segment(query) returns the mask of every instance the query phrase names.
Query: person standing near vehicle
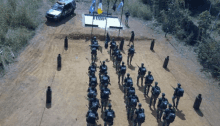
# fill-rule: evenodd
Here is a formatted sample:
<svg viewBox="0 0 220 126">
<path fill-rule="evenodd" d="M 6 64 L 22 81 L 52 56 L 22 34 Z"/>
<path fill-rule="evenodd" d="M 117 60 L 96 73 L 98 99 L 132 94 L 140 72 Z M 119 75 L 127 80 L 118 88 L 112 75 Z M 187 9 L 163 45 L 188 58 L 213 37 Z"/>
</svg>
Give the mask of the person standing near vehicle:
<svg viewBox="0 0 220 126">
<path fill-rule="evenodd" d="M 126 18 L 125 23 L 128 27 L 128 19 L 130 15 L 129 11 L 128 10 L 125 14 Z"/>
</svg>

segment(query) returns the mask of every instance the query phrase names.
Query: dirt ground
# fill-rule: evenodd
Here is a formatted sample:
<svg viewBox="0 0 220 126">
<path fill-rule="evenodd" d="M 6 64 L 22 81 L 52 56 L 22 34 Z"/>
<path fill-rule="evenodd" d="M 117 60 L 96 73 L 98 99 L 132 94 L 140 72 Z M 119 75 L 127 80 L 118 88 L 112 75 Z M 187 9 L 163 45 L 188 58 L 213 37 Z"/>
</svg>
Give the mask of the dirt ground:
<svg viewBox="0 0 220 126">
<path fill-rule="evenodd" d="M 82 14 L 89 12 L 83 10 L 83 5 L 78 4 L 78 8 L 75 15 L 64 20 L 57 24 L 46 22 L 37 35 L 32 39 L 30 43 L 20 55 L 17 59 L 16 63 L 10 65 L 10 70 L 0 81 L 1 85 L 0 90 L 0 125 L 3 126 L 77 126 L 86 126 L 86 120 L 85 116 L 88 110 L 87 106 L 88 102 L 85 98 L 87 94 L 88 84 L 89 79 L 87 73 L 90 61 L 90 56 L 89 41 L 81 40 L 69 39 L 69 47 L 67 51 L 64 50 L 64 36 L 70 37 L 74 34 L 90 34 L 92 28 L 86 28 L 82 26 Z M 143 40 L 135 41 L 135 48 L 137 53 L 134 56 L 131 68 L 127 69 L 127 73 L 130 73 L 133 79 L 136 92 L 142 105 L 145 110 L 146 119 L 143 125 L 156 126 L 161 126 L 162 124 L 156 121 L 156 111 L 153 107 L 149 109 L 149 97 L 144 98 L 142 85 L 136 85 L 137 73 L 138 68 L 136 64 L 141 65 L 142 61 L 148 70 L 150 70 L 155 79 L 170 102 L 172 103 L 173 88 L 171 86 L 175 87 L 178 82 L 182 84 L 182 86 L 185 91 L 184 97 L 180 98 L 179 109 L 176 114 L 176 120 L 170 125 L 177 126 L 218 126 L 220 114 L 219 105 L 219 90 L 209 85 L 206 80 L 197 74 L 199 65 L 191 59 L 193 55 L 183 57 L 164 37 L 164 34 L 160 35 L 153 32 L 143 25 L 143 22 L 133 18 L 129 19 L 130 28 L 122 31 L 120 36 L 129 37 L 132 30 L 135 31 L 136 38 L 146 37 L 156 39 L 155 48 L 155 52 L 150 51 L 150 40 Z M 118 79 L 112 62 L 109 58 L 108 49 L 103 49 L 103 53 L 98 52 L 98 60 L 97 65 L 100 65 L 99 61 L 107 60 L 108 72 L 110 76 L 112 85 L 109 86 L 112 93 L 110 97 L 113 109 L 116 115 L 114 122 L 114 126 L 126 126 L 131 124 L 127 119 L 125 105 L 123 97 L 122 86 L 117 83 Z M 200 92 L 203 97 L 201 108 L 201 112 L 197 112 L 192 108 L 195 98 Z M 46 98 L 46 90 L 47 86 L 51 86 L 52 90 L 52 107 L 47 109 L 45 104 Z M 58 53 L 62 55 L 62 67 L 61 71 L 57 71 L 56 67 Z M 168 71 L 162 68 L 164 58 L 169 55 L 170 59 L 168 66 Z M 123 62 L 127 60 L 128 41 L 125 41 L 124 47 Z M 99 126 L 104 125 L 101 112 L 99 108 L 98 113 L 100 117 L 98 121 Z M 114 36 L 118 37 L 118 30 L 109 30 L 110 37 Z M 105 34 L 103 29 L 93 28 L 95 34 Z M 104 46 L 104 43 L 98 39 L 101 46 Z M 100 98 L 100 91 L 98 87 L 98 98 Z M 172 38 L 169 38 L 171 43 Z M 97 71 L 96 76 L 99 76 Z"/>
</svg>

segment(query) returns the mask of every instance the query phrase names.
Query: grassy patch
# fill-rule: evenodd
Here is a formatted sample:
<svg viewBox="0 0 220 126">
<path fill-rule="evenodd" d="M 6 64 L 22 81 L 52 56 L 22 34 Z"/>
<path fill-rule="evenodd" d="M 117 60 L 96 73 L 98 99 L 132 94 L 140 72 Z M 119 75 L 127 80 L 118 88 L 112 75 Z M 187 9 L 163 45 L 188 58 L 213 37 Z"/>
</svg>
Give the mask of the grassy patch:
<svg viewBox="0 0 220 126">
<path fill-rule="evenodd" d="M 37 27 L 40 23 L 42 19 L 38 19 L 39 12 L 37 12 L 37 10 L 40 6 L 42 4 L 42 0 L 7 0 L 5 3 L 4 0 L 0 0 L 1 4 L 0 5 L 0 12 L 1 10 L 0 17 L 0 49 L 4 58 L 5 63 L 10 63 L 11 61 L 11 57 L 12 57 L 10 52 L 8 49 L 9 46 L 14 53 L 18 52 L 22 47 L 23 47 L 27 44 L 28 40 L 30 40 L 34 34 Z M 0 64 L 2 61 L 1 59 Z"/>
</svg>

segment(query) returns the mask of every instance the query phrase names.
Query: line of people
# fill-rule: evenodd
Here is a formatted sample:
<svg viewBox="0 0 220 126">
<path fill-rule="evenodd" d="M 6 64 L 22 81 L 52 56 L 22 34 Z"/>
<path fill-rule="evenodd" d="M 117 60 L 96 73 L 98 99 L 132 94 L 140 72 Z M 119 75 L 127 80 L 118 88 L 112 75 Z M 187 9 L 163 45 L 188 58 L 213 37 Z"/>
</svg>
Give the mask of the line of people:
<svg viewBox="0 0 220 126">
<path fill-rule="evenodd" d="M 116 71 L 118 75 L 118 82 L 120 85 L 120 79 L 121 77 L 123 87 L 124 97 L 126 102 L 127 116 L 129 120 L 133 121 L 134 126 L 138 124 L 140 126 L 145 120 L 144 109 L 141 109 L 141 105 L 139 102 L 139 109 L 136 109 L 137 103 L 139 100 L 137 96 L 136 94 L 135 96 L 135 89 L 133 86 L 133 81 L 129 73 L 128 73 L 126 78 L 124 80 L 124 76 L 126 72 L 126 68 L 125 64 L 122 60 L 122 55 L 120 52 L 121 49 L 118 49 L 118 47 L 116 43 L 113 38 L 110 44 L 110 58 L 113 58 L 113 63 L 116 67 Z M 184 93 L 184 91 L 181 87 L 181 83 L 180 85 L 179 82 L 177 88 L 174 88 L 174 93 L 172 98 L 173 104 L 169 104 L 168 100 L 165 97 L 165 93 L 162 93 L 162 97 L 158 99 L 157 110 L 157 120 L 161 120 L 161 117 L 163 117 L 163 126 L 167 125 L 167 126 L 174 121 L 175 117 L 175 111 L 174 107 L 177 109 L 180 97 L 182 97 Z M 151 75 L 151 71 L 148 71 L 148 75 L 145 76 L 147 70 L 144 66 L 144 63 L 142 63 L 138 70 L 137 83 L 138 86 L 139 84 L 139 80 L 141 77 L 141 84 L 143 87 L 143 80 L 145 77 L 144 93 L 144 97 L 148 96 L 149 91 L 151 87 L 152 87 L 149 107 L 151 107 L 152 101 L 155 108 L 156 101 L 160 95 L 161 91 L 160 87 L 158 86 L 158 82 L 155 82 L 155 86 L 152 86 L 154 80 L 153 76 Z M 106 67 L 105 62 L 104 60 L 100 67 L 99 76 L 100 81 L 101 99 L 105 98 L 101 96 L 105 90 L 109 90 L 109 95 L 110 91 L 107 87 L 109 83 L 110 85 L 110 78 L 107 74 L 107 65 Z M 132 44 L 128 51 L 128 55 L 127 62 L 128 66 L 130 64 L 131 66 L 131 62 L 135 52 L 134 46 Z M 103 99 L 102 105 L 105 108 L 107 104 Z M 93 61 L 92 66 L 95 66 L 94 69 L 96 68 Z M 93 69 L 90 65 L 89 70 Z M 96 75 L 92 74 L 91 76 L 95 76 Z M 89 74 L 94 73 L 94 71 Z M 103 111 L 103 107 L 102 106 L 102 111 Z M 175 99 L 177 99 L 176 103 Z M 121 63 L 122 62 L 122 65 L 120 65 Z M 169 108 L 166 107 L 169 106 Z M 135 118 L 134 116 L 135 113 Z"/>
<path fill-rule="evenodd" d="M 100 83 L 99 86 L 100 90 L 101 106 L 98 98 L 96 98 L 97 94 L 97 91 L 96 86 L 98 85 L 96 76 L 95 75 L 96 70 L 96 66 L 94 62 L 92 62 L 91 67 L 90 65 L 88 69 L 89 81 L 89 87 L 87 91 L 88 93 L 87 98 L 89 101 L 89 111 L 88 111 L 86 116 L 87 126 L 95 126 L 96 124 L 96 120 L 100 119 L 97 112 L 98 108 L 101 108 L 101 112 L 104 112 L 104 126 L 110 125 L 109 126 L 113 125 L 113 120 L 115 117 L 115 113 L 113 109 L 111 109 L 112 106 L 109 99 L 109 95 L 111 95 L 111 92 L 108 86 L 110 83 L 110 77 L 109 77 L 107 72 L 108 68 L 105 64 L 105 61 L 102 61 L 104 62 L 100 65 L 99 78 Z M 107 104 L 109 108 L 107 109 L 106 110 Z"/>
</svg>

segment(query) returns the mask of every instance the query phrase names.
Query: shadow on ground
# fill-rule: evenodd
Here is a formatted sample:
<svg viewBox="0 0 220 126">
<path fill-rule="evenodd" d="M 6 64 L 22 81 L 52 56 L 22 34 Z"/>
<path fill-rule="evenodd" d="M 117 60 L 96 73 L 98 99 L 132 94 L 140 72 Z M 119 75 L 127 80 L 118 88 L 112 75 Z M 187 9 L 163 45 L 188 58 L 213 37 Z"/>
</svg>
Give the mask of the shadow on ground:
<svg viewBox="0 0 220 126">
<path fill-rule="evenodd" d="M 194 109 L 199 116 L 203 117 L 204 116 L 201 110 L 199 108 L 198 110 Z"/>
<path fill-rule="evenodd" d="M 181 109 L 181 111 L 177 109 L 176 113 L 176 117 L 177 115 L 180 119 L 185 120 L 186 120 L 184 112 L 183 114 Z"/>
<path fill-rule="evenodd" d="M 136 67 L 135 67 L 132 65 L 128 65 L 128 68 L 134 71 Z"/>
</svg>

